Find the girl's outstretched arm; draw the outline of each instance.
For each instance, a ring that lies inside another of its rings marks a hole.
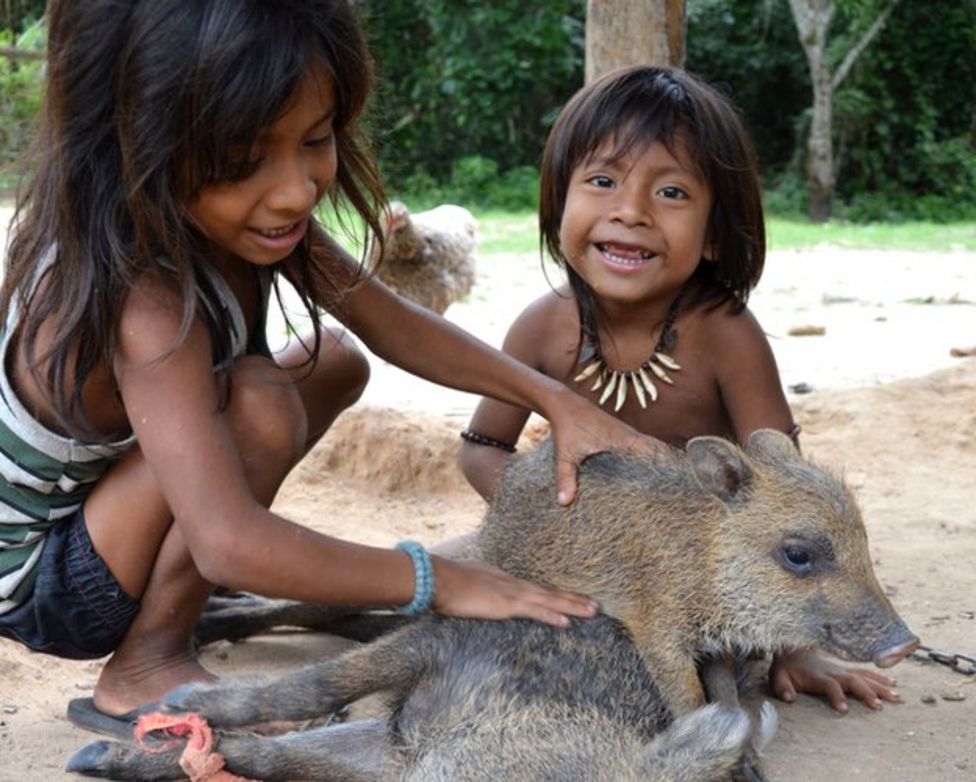
[[[407,604],[414,595],[414,568],[408,553],[349,543],[326,536],[273,514],[257,499],[248,480],[248,470],[261,472],[262,464],[245,465],[227,416],[220,408],[212,364],[212,348],[207,328],[198,320],[192,324],[186,337],[180,342],[181,298],[166,281],[145,276],[137,281],[123,307],[114,370],[122,400],[142,452],[198,572],[209,582],[264,595],[332,605],[391,606]],[[570,593],[547,590],[480,565],[433,558],[436,587],[435,610],[456,615],[495,618],[521,616],[562,624],[566,615],[589,616],[596,610],[591,600]],[[289,388],[289,377],[264,358],[248,357],[240,360],[256,362],[280,388]],[[124,529],[133,549],[155,544],[130,524]],[[303,450],[305,432],[295,432],[295,462]],[[263,426],[268,422],[235,421],[233,426]],[[272,428],[268,435],[282,435]]]
[[[412,373],[442,385],[491,397],[540,414],[550,422],[557,455],[557,493],[560,504],[572,503],[576,491],[576,468],[586,457],[611,448],[651,451],[664,446],[657,441],[638,432],[556,381],[480,341],[472,335],[426,309],[398,296],[376,279],[370,278],[357,283],[344,297],[342,305],[333,312],[350,327],[376,355]],[[335,245],[335,253],[327,265],[325,273],[342,287],[353,280],[356,265],[348,256]],[[328,302],[328,295],[321,295],[319,301]]]

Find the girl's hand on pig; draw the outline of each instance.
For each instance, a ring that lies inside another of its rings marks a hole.
[[[565,591],[549,589],[511,576],[496,567],[473,561],[456,561],[433,556],[436,589],[433,611],[450,616],[485,619],[528,618],[559,626],[567,626],[570,617],[592,617],[597,611],[597,603],[588,597]]]
[[[774,657],[769,676],[770,687],[774,695],[787,702],[794,702],[798,692],[809,694],[825,696],[833,708],[840,713],[845,713],[850,709],[845,695],[855,696],[872,709],[882,709],[883,701],[900,702],[900,697],[893,687],[896,683],[894,679],[868,668],[845,666],[811,649],[794,649]]]
[[[643,434],[579,395],[570,391],[556,411],[546,410],[546,416],[550,422],[556,457],[557,498],[560,505],[570,505],[576,497],[578,467],[587,457],[613,449],[642,453],[664,453],[668,446],[656,438]]]

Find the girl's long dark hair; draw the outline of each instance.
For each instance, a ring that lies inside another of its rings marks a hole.
[[[711,189],[713,200],[706,241],[716,255],[714,261],[701,260],[690,282],[692,289],[684,300],[713,306],[728,301],[740,312],[760,277],[765,259],[765,232],[758,167],[751,143],[738,113],[723,95],[691,74],[675,69],[638,66],[614,70],[578,91],[559,114],[547,141],[541,170],[540,227],[542,246],[566,271],[577,303],[581,326],[581,341],[598,337],[599,306],[591,289],[568,263],[560,248],[559,235],[569,182],[575,169],[609,141],[619,156],[659,140],[673,151],[679,137],[689,158]]]
[[[213,294],[200,270],[202,245],[188,217],[187,204],[208,184],[244,177],[239,150],[250,150],[263,130],[277,120],[312,63],[324,65],[335,82],[338,176],[328,198],[346,200],[377,236],[383,195],[371,153],[358,125],[371,86],[372,69],[364,38],[347,0],[54,0],[48,3],[48,42],[46,90],[32,155],[33,173],[18,203],[0,305],[6,314],[15,296],[26,300],[34,286],[39,259],[56,244],[56,262],[41,291],[25,310],[20,332],[32,372],[49,395],[63,428],[74,435],[94,436],[82,406],[83,384],[97,366],[111,367],[121,306],[135,276],[157,266],[172,275],[183,295],[182,337],[198,313],[207,317],[217,362],[231,355],[230,324],[198,307],[196,290]],[[320,314],[311,301],[312,277],[326,260],[315,226],[297,251],[304,262],[291,266],[301,270],[294,284],[318,332]],[[49,348],[39,355],[37,335],[45,322],[58,324]]]

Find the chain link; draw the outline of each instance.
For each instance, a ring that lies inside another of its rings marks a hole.
[[[976,657],[971,656],[960,653],[952,653],[933,649],[921,644],[910,656],[914,659],[927,662],[934,662],[946,666],[963,675],[976,675]]]

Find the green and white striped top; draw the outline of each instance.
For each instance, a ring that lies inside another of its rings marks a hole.
[[[15,394],[5,371],[0,373],[0,615],[24,601],[31,593],[46,534],[58,521],[72,516],[110,465],[135,442],[134,434],[117,442],[95,444],[85,443],[53,432],[34,419]],[[247,344],[246,325],[237,300],[221,276],[210,265],[201,265],[219,300],[219,305],[227,311],[233,332],[233,356],[243,355]],[[20,302],[13,301],[0,332],[0,356],[6,358],[10,340],[20,317]],[[40,265],[36,280],[53,264],[56,250],[52,247]],[[203,306],[210,309],[207,297],[200,295]]]

